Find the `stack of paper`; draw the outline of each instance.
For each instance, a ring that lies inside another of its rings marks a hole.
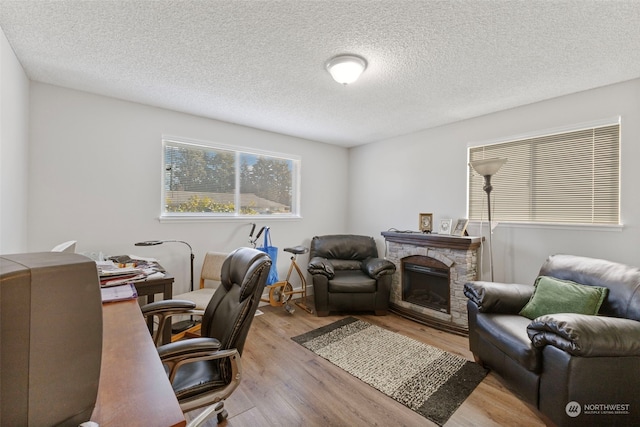
[[[135,299],[138,297],[136,289],[133,284],[126,284],[124,285],[107,287],[101,289],[102,303],[111,302],[127,300]]]
[[[142,269],[134,267],[125,267],[121,268],[112,261],[99,261],[97,264],[100,277],[100,283],[102,287],[107,287],[120,285],[134,281],[144,279],[146,278],[146,274]]]

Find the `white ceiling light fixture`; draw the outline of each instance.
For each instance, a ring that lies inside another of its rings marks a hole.
[[[354,55],[339,55],[327,61],[326,68],[336,82],[346,85],[355,82],[365,70],[367,66],[367,63],[365,59]]]

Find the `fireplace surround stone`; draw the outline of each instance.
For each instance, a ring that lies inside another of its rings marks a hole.
[[[407,232],[381,232],[387,246],[386,259],[396,264],[396,271],[393,276],[392,280],[390,302],[390,310],[395,313],[433,327],[462,335],[468,335],[468,326],[466,305],[467,299],[463,293],[464,284],[469,281],[477,280],[478,250],[482,241],[481,237],[456,236]],[[431,258],[449,267],[450,285],[450,312],[446,313],[404,301],[402,297],[402,260],[411,256],[421,256]]]

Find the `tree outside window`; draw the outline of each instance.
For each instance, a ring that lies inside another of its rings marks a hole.
[[[300,160],[292,156],[236,150],[227,147],[164,139],[164,150],[163,216],[246,216],[265,215],[298,216],[297,190]]]

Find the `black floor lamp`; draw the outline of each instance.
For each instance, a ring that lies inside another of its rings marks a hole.
[[[489,226],[489,235],[490,257],[490,265],[491,281],[494,281],[493,259],[492,240],[492,226],[491,211],[490,194],[493,189],[491,182],[491,177],[497,173],[507,160],[506,158],[492,158],[490,159],[486,159],[471,161],[469,164],[478,174],[484,177],[485,183],[483,189],[487,195],[488,218]]]
[[[190,253],[190,291],[192,292],[194,289],[194,255],[193,250],[190,244],[184,241],[178,240],[152,240],[150,241],[146,241],[135,243],[135,246],[151,246],[160,245],[164,243],[180,243],[184,244],[189,247]],[[172,330],[174,333],[183,331],[195,325],[197,323],[192,319],[188,320],[182,321],[176,323],[172,326]]]

